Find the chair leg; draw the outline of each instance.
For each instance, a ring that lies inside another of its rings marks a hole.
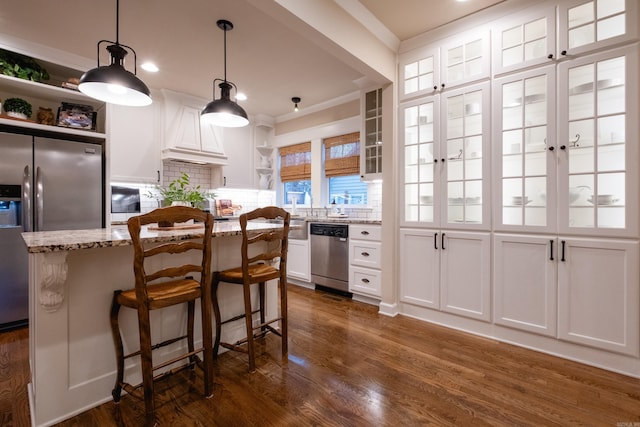
[[[212,319],[211,311],[212,307],[211,292],[210,286],[208,286],[202,290],[201,299],[201,312],[202,326],[203,348],[204,391],[205,397],[211,397],[213,394],[213,360],[214,356],[213,352]]]
[[[154,391],[153,375],[152,352],[150,321],[149,310],[145,305],[140,304],[138,308],[139,333],[140,341],[140,353],[142,373],[145,408],[146,425],[151,426],[155,425],[155,414]]]
[[[111,308],[110,316],[110,320],[112,335],[116,356],[116,361],[117,371],[115,384],[112,392],[112,396],[115,403],[119,402],[121,397],[122,385],[124,374],[124,356],[122,340],[119,325],[119,315],[120,305],[118,301],[118,297],[121,292],[122,291],[118,290],[114,291]]]
[[[265,282],[260,282],[259,285],[259,303],[260,323],[263,325],[265,324]],[[266,326],[261,326],[261,332],[263,336],[266,334],[267,330]]]
[[[251,303],[250,284],[243,284],[244,295],[245,315],[245,320],[247,336],[247,348],[249,363],[249,372],[255,372],[255,357],[253,341],[253,327],[252,308]]]
[[[187,309],[188,307],[187,316],[187,336],[188,350],[190,353],[194,351],[195,347],[194,340],[194,329],[195,307],[195,303],[193,300],[187,302]],[[195,367],[196,356],[194,355],[189,357],[189,361],[192,365],[191,370]]]
[[[220,282],[218,272],[214,272],[213,276],[211,292],[211,299],[213,308],[215,324],[215,340],[213,346],[213,357],[217,359],[220,344],[221,326],[221,317],[217,293]]]
[[[281,331],[281,337],[282,353],[283,359],[287,355],[288,351],[288,319],[287,296],[287,284],[286,277],[279,279],[278,284],[280,296],[280,303]]]

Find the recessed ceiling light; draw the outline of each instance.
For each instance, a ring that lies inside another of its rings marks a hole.
[[[141,65],[142,70],[143,69],[149,72],[158,72],[159,70],[159,69],[154,63],[148,62],[146,62]]]
[[[236,95],[236,100],[240,101],[244,101],[247,100],[247,96],[243,93],[239,92]]]

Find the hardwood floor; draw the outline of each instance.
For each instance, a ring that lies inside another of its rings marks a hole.
[[[393,318],[378,315],[375,307],[317,291],[290,285],[289,298],[290,339],[288,360],[281,361],[278,337],[271,336],[258,346],[257,372],[248,374],[246,355],[230,352],[220,355],[215,365],[215,390],[212,399],[203,399],[200,371],[184,371],[158,383],[156,394],[159,426],[420,426],[424,425],[445,426],[640,426],[640,380],[502,343],[469,335],[401,316]],[[28,356],[27,330],[0,334],[0,426],[28,426],[27,382]],[[140,426],[143,420],[144,403],[125,395],[120,404],[107,403],[59,424],[63,426]]]

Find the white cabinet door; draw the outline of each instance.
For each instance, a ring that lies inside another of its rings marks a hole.
[[[567,0],[560,3],[558,10],[559,46],[560,56],[573,56],[605,47],[632,40],[636,38],[638,29],[638,0]]]
[[[520,235],[494,234],[494,247],[493,268],[494,282],[493,301],[494,323],[544,335],[555,337],[557,329],[557,236],[548,236],[540,235],[534,236]]]
[[[289,239],[288,244],[289,245],[287,253],[287,277],[294,278],[308,282],[311,280],[310,275],[310,263],[309,240],[301,240]]]
[[[400,281],[399,285],[400,295],[400,301],[428,308],[439,309],[440,305],[440,281],[439,277],[440,251],[438,247],[439,243],[439,233],[431,230],[400,229],[399,259]]]
[[[442,311],[486,321],[490,321],[491,315],[490,305],[491,285],[490,263],[491,255],[490,237],[489,233],[476,233],[449,231],[442,231],[440,239],[441,265],[440,269],[441,291],[441,307]]]
[[[493,39],[493,76],[512,71],[546,63],[551,63],[556,57],[556,20],[555,5],[544,7],[536,6],[521,12],[511,15],[495,23],[492,33]]]
[[[227,157],[227,165],[223,166],[223,186],[231,188],[256,188],[255,180],[257,176],[254,166],[255,153],[251,126],[239,128],[225,128],[222,133],[224,141],[224,152]]]
[[[410,52],[404,53],[399,58],[399,99],[403,101],[414,97],[427,95],[435,93],[440,87],[440,60],[438,47],[424,47]]]
[[[491,55],[490,48],[490,34],[488,30],[473,30],[459,36],[455,36],[446,40],[440,50],[441,54],[441,77],[440,88],[445,89],[455,87],[490,77],[490,59]]]
[[[558,302],[559,306],[558,333],[560,339],[621,353],[638,356],[639,352],[640,321],[639,310],[640,299],[639,248],[638,241],[573,239],[560,237],[559,283]]]
[[[558,154],[558,182],[559,200],[569,201],[559,205],[559,232],[597,236],[625,237],[638,234],[638,88],[638,45],[623,48],[613,49],[561,63],[558,68],[559,111]],[[584,193],[574,200],[573,189],[585,189]]]
[[[155,103],[145,107],[130,107],[112,104],[108,104],[108,134],[110,161],[110,179],[114,181],[159,183],[162,166],[161,157],[159,111]]]
[[[499,230],[522,230],[542,232],[557,232],[557,194],[556,187],[557,161],[555,93],[555,66],[546,66],[496,79],[493,83],[493,147],[494,227]]]

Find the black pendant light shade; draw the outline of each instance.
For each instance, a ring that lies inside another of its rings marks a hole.
[[[119,21],[119,0],[117,0],[116,41],[101,40],[97,45],[98,53],[98,67],[90,70],[82,75],[78,87],[80,91],[93,98],[109,103],[132,106],[148,106],[152,101],[149,88],[135,75],[136,69],[136,53],[131,47],[118,43]],[[100,45],[104,43],[111,43],[106,48],[112,58],[109,66],[100,66]],[[134,53],[134,74],[124,69],[124,58],[128,53],[127,49]]]
[[[302,102],[300,97],[292,97],[291,99],[294,104],[294,111],[297,112],[299,110],[298,103]]]
[[[244,109],[235,102],[231,100],[230,93],[232,88],[237,89],[235,84],[226,80],[226,33],[233,28],[233,24],[226,20],[217,20],[217,26],[224,31],[224,79],[214,79],[214,92],[213,101],[207,104],[201,113],[201,119],[203,122],[222,127],[242,127],[249,124],[248,116]],[[220,99],[215,99],[215,84],[219,80],[220,95]]]

